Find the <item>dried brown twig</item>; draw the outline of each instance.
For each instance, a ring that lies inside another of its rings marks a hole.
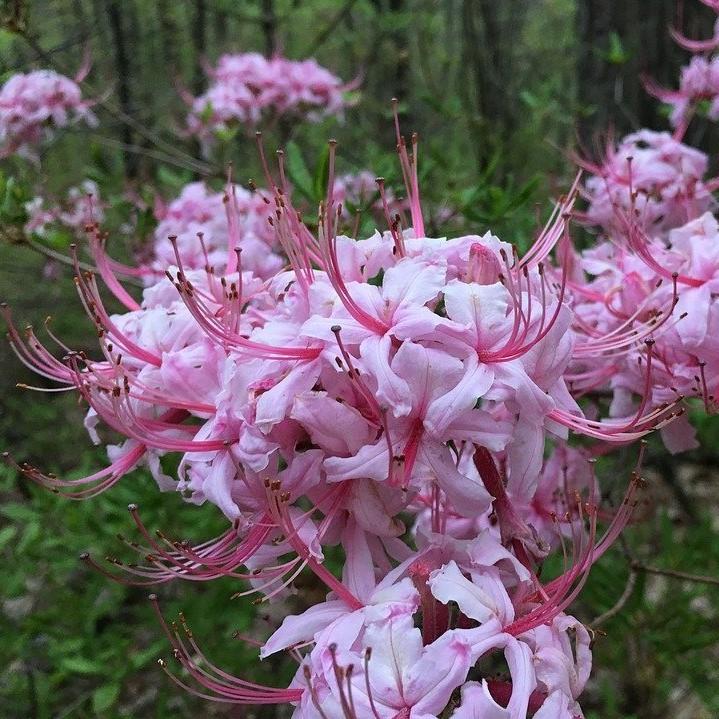
[[[636,572],[642,572],[664,576],[691,582],[719,586],[719,577],[714,577],[703,575],[697,575],[676,570],[660,568],[645,565],[637,560],[631,562],[630,568]]]
[[[631,596],[637,581],[638,570],[630,566],[630,569],[626,584],[621,596],[613,606],[590,622],[592,629],[596,628],[619,613],[623,608]]]

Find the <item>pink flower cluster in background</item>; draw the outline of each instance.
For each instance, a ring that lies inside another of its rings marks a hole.
[[[378,193],[377,178],[369,170],[363,170],[357,173],[350,173],[337,176],[334,185],[333,200],[336,205],[342,205],[345,210],[349,207],[362,208],[366,206],[372,201],[376,202],[381,200]],[[390,203],[393,198],[389,197]]]
[[[268,194],[261,191],[251,192],[233,184],[229,192],[215,192],[201,181],[186,185],[179,196],[166,206],[161,203],[156,204],[155,213],[159,223],[154,234],[154,259],[151,266],[153,281],[160,275],[164,276],[165,269],[176,262],[175,249],[179,254],[185,268],[195,270],[209,266],[218,267],[226,265],[231,222],[236,222],[239,241],[236,247],[242,252],[242,266],[262,278],[270,277],[279,270],[284,261],[272,250],[275,243],[274,232],[268,221],[271,210]],[[175,237],[174,245],[167,238]]]
[[[719,379],[719,225],[709,208],[715,204],[705,189],[703,201],[683,199],[678,205],[675,196],[665,199],[656,190],[645,196],[641,190],[635,190],[613,204],[614,216],[604,218],[591,204],[587,216],[599,223],[602,236],[598,242],[575,257],[575,275],[571,284],[572,305],[578,325],[587,336],[590,345],[602,337],[620,337],[640,319],[653,325],[649,358],[634,348],[616,347],[610,340],[602,357],[576,361],[570,374],[573,391],[591,394],[607,389],[613,396],[612,411],[623,416],[634,407],[648,400],[655,403],[674,403],[678,398],[699,397],[708,413],[716,410]],[[697,446],[686,416],[662,430],[663,440],[672,453]],[[593,189],[607,186],[605,178],[612,168],[603,167],[602,176],[589,178],[586,187],[594,203]],[[666,177],[669,186],[680,180],[680,171],[676,170],[674,179]],[[647,373],[647,362],[651,362],[651,373]],[[643,221],[654,216],[655,222]]]
[[[223,55],[214,69],[209,70],[211,83],[206,92],[195,98],[188,98],[192,106],[187,121],[189,132],[208,142],[217,131],[228,129],[236,125],[255,126],[263,119],[288,115],[296,119],[316,120],[327,115],[340,115],[345,107],[344,91],[348,88],[341,80],[313,59],[295,61],[279,56],[268,59],[257,53]]]
[[[97,120],[90,109],[91,102],[83,99],[78,83],[82,78],[70,79],[51,70],[37,70],[25,74],[19,73],[11,76],[0,89],[0,158],[14,154],[36,158],[34,147],[51,138],[54,131],[78,122],[84,122],[93,127]]]
[[[104,218],[104,207],[97,184],[91,180],[84,180],[79,187],[70,188],[62,202],[51,204],[46,198],[36,197],[27,204],[25,208],[28,214],[28,219],[25,225],[25,231],[29,234],[35,234],[44,238],[51,226],[62,226],[83,237],[87,226],[96,222],[101,223]]]
[[[678,89],[674,90],[662,87],[650,79],[645,79],[645,86],[648,92],[671,107],[670,121],[675,130],[675,135],[681,139],[693,117],[702,103],[706,103],[706,116],[713,121],[719,120],[719,56],[714,54],[719,48],[719,18],[714,26],[713,37],[697,40],[688,38],[678,31],[673,31],[672,35],[679,45],[694,54],[688,65],[682,69]],[[701,0],[708,6],[719,13],[719,5],[713,0]]]
[[[393,223],[392,217],[408,209],[408,205],[405,199],[396,197],[394,192],[385,186],[384,178],[378,178],[368,170],[361,170],[354,173],[348,173],[337,176],[334,180],[332,202],[342,209],[342,218],[348,222],[353,221],[358,213],[369,212],[372,216],[388,225]]]

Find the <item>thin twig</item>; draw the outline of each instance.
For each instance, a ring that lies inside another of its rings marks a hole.
[[[24,243],[34,250],[48,257],[61,263],[74,268],[75,264],[73,259],[63,254],[45,246],[28,237]],[[79,261],[78,264],[82,270],[98,273],[97,268],[89,263]],[[144,285],[135,278],[127,277],[123,277],[123,282],[138,287],[144,287]]]
[[[637,561],[633,561],[630,566],[634,570],[673,578],[698,583],[719,586],[719,578],[702,575],[697,575],[676,570],[666,569],[648,566]]]
[[[349,14],[357,0],[347,0],[343,7],[335,14],[326,27],[317,34],[313,40],[309,43],[307,55],[314,55],[321,45],[330,37],[332,33],[344,18]]]
[[[64,719],[70,716],[92,696],[93,690],[88,690],[80,695],[72,702],[65,707],[61,712],[56,715],[54,719]]]
[[[180,158],[176,158],[165,153],[160,150],[154,150],[147,147],[135,144],[128,144],[122,141],[100,135],[94,133],[90,133],[90,137],[102,145],[122,150],[126,152],[139,154],[178,168],[199,172],[194,166],[186,162]],[[208,176],[217,173],[200,172],[200,174]]]
[[[73,259],[63,254],[45,246],[27,236],[24,241],[25,244],[34,250],[50,258],[68,266],[74,267],[74,263]],[[80,269],[92,272],[97,272],[97,269],[93,265],[80,261],[78,262]]]
[[[28,697],[30,709],[30,716],[35,719],[39,716],[39,708],[37,692],[37,685],[33,668],[29,662],[25,662],[25,671],[27,679],[28,689]]]
[[[590,622],[590,627],[595,628],[601,625],[621,611],[631,596],[635,587],[638,574],[638,571],[631,566],[625,587],[621,595],[615,604],[609,609],[595,618],[594,620]]]

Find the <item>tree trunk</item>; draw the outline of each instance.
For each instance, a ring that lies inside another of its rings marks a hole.
[[[159,23],[160,31],[161,43],[165,60],[167,67],[172,69],[175,73],[180,74],[181,69],[179,47],[179,30],[176,16],[173,11],[173,3],[169,0],[156,0],[157,19]]]
[[[193,20],[192,35],[195,52],[194,90],[196,94],[200,94],[204,86],[205,80],[202,60],[205,58],[206,50],[207,9],[205,0],[195,0],[195,12]]]
[[[131,71],[129,60],[129,55],[121,11],[121,0],[106,0],[106,11],[114,46],[115,64],[117,79],[117,91],[121,111],[127,116],[132,116],[133,110],[130,81]],[[138,156],[131,152],[124,152],[124,159],[125,175],[132,180],[137,176],[138,166]],[[121,141],[127,145],[132,145],[134,141],[134,134],[129,124],[123,121],[121,131]]]
[[[471,126],[474,130],[477,159],[480,166],[485,165],[492,155],[507,142],[517,124],[517,61],[516,42],[508,41],[521,33],[528,5],[526,0],[505,0],[501,3],[491,0],[463,0],[461,8],[462,31],[463,87],[462,92]]]
[[[214,15],[213,22],[214,30],[215,52],[222,51],[225,49],[230,34],[229,29],[230,15],[219,7],[214,9]]]
[[[272,57],[278,50],[277,21],[274,4],[274,0],[261,0],[261,25],[264,36],[265,44],[265,53],[268,58]]]
[[[391,32],[390,38],[395,51],[395,61],[394,76],[392,86],[393,95],[399,100],[403,101],[407,99],[409,86],[409,50],[406,33],[404,29],[404,18],[396,24],[396,29]],[[389,9],[392,14],[399,15],[400,13],[407,12],[405,0],[390,0],[389,5]]]

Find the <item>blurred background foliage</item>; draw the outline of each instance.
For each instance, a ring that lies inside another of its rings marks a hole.
[[[667,27],[678,19],[675,0],[296,0],[4,0],[0,5],[0,75],[47,66],[73,76],[88,49],[94,64],[84,92],[100,100],[98,129],[69,131],[44,151],[40,166],[5,159],[0,172],[0,299],[10,303],[20,324],[53,317],[53,329],[72,348],[92,349],[94,338],[75,295],[69,268],[51,255],[66,252],[70,237],[51,233],[41,246],[23,234],[24,205],[41,187],[58,197],[87,177],[96,180],[107,203],[110,253],[123,259],[141,256],[153,227],[151,208],[156,196],[170,200],[186,182],[202,177],[219,188],[231,161],[238,182],[261,176],[252,132],[228,133],[211,157],[202,158],[193,142],[181,134],[185,109],[177,88],[200,92],[205,84],[203,65],[227,51],[281,52],[294,60],[312,56],[346,80],[362,80],[344,120],[265,128],[266,147],[287,147],[295,177],[319,177],[326,139],[338,138],[340,172],[368,168],[397,185],[390,97],[398,97],[403,128],[420,132],[422,185],[432,233],[491,231],[523,247],[573,176],[572,152],[592,153],[608,138],[641,126],[665,127],[663,110],[643,93],[638,75],[646,71],[662,83],[673,84],[684,58],[668,39]],[[150,477],[138,471],[102,497],[87,503],[71,503],[27,485],[6,468],[0,468],[0,552],[4,568],[0,592],[0,716],[10,718],[219,716],[268,718],[284,714],[209,704],[180,691],[165,678],[155,661],[169,652],[143,591],[111,583],[76,559],[81,551],[127,558],[115,534],[131,532],[127,503],[137,502],[148,525],[181,539],[204,539],[222,530],[223,522],[210,507],[188,507],[176,495],[159,495]],[[712,418],[702,421],[703,450],[673,458],[651,445],[643,508],[624,541],[599,562],[573,612],[587,623],[601,617],[595,643],[596,670],[583,702],[590,719],[710,719],[719,716],[719,568],[717,465],[719,426]],[[5,346],[0,347],[1,447],[50,471],[77,477],[103,464],[103,452],[91,446],[82,427],[83,408],[68,394],[33,396],[15,387],[16,382],[36,382]],[[208,654],[221,665],[241,674],[253,649],[232,635],[236,631],[262,640],[278,618],[274,606],[260,610],[228,598],[238,588],[230,581],[162,586],[159,597],[170,615],[182,608]],[[599,469],[608,500],[620,498],[630,460],[625,456],[603,462]],[[686,0],[680,22],[689,35],[709,36],[711,16],[697,1]],[[709,153],[716,171],[717,131],[699,122],[687,139]],[[292,668],[266,662],[256,678],[278,683]],[[128,190],[147,204],[144,210],[127,201]]]

